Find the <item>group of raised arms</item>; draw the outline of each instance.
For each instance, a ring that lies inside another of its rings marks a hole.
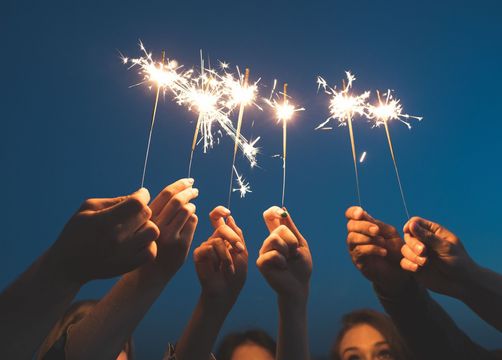
[[[68,222],[54,244],[0,294],[0,359],[134,359],[131,334],[187,258],[198,222],[194,200],[199,194],[192,179],[182,179],[166,187],[150,203],[150,194],[144,187],[130,195],[114,198],[87,199]],[[429,295],[428,290],[458,299],[472,309],[478,316],[498,330],[502,332],[502,276],[479,265],[471,258],[457,236],[437,223],[418,217],[411,218],[403,227],[403,237],[395,227],[374,218],[360,207],[351,207],[346,212],[348,235],[346,241],[354,265],[373,285],[375,293],[387,314],[367,309],[356,310],[343,316],[340,333],[333,335],[334,340],[329,358],[339,360],[450,359],[498,359],[502,355],[495,350],[485,349],[470,339]],[[256,264],[264,278],[277,295],[278,317],[277,341],[258,328],[228,335],[215,347],[221,327],[245,284],[249,259],[244,233],[226,208],[218,205],[208,216],[214,230],[192,253],[201,289],[199,299],[190,319],[174,345],[167,344],[163,359],[192,360],[310,360],[307,324],[307,311],[310,282],[313,264],[308,242],[294,222],[288,210],[274,206],[264,212],[263,217],[269,233],[263,241]],[[92,280],[116,277],[122,276],[101,300],[72,302],[82,286]],[[336,285],[328,281],[326,287]]]

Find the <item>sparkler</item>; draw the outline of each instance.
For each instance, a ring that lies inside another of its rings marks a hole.
[[[140,48],[144,55],[143,57],[129,59],[128,57],[122,56],[121,57],[124,64],[131,64],[129,68],[140,67],[139,73],[143,75],[143,80],[139,83],[132,86],[140,85],[144,83],[150,83],[150,86],[156,86],[156,92],[152,115],[144,163],[141,184],[143,188],[145,179],[151,141],[155,122],[158,103],[161,90],[165,96],[166,89],[171,89],[178,87],[184,83],[190,74],[182,74],[177,71],[181,68],[176,61],[167,61],[166,65],[165,50],[162,51],[162,58],[160,62],[153,61],[152,53],[147,52],[142,42],[140,41]]]
[[[287,144],[287,122],[293,117],[294,113],[300,111],[304,111],[304,108],[296,108],[289,103],[287,92],[287,83],[284,84],[283,91],[283,99],[281,103],[278,103],[275,99],[271,101],[276,84],[276,81],[274,81],[274,86],[270,98],[264,101],[269,104],[275,112],[275,116],[278,122],[282,121],[283,133],[283,153],[282,157],[283,161],[283,169],[282,192],[282,207],[284,207],[285,199],[286,170]]]
[[[359,95],[354,95],[350,93],[353,81],[357,78],[348,71],[346,71],[347,83],[343,82],[343,86],[341,91],[337,91],[336,88],[332,88],[328,86],[326,81],[322,77],[318,77],[318,90],[321,86],[327,94],[331,96],[330,105],[329,104],[330,116],[327,120],[320,124],[316,129],[324,128],[332,119],[337,120],[340,126],[348,126],[352,152],[354,167],[358,200],[360,206],[361,205],[361,201],[356,151],[352,122],[355,115],[366,116],[366,102],[370,95],[369,90]]]
[[[384,125],[388,142],[389,148],[395,171],[406,216],[409,218],[409,213],[399,173],[396,159],[388,125],[388,122],[392,120],[398,120],[405,124],[411,130],[411,124],[406,120],[411,119],[421,120],[423,118],[402,113],[403,109],[402,104],[400,104],[400,100],[393,98],[390,90],[389,89],[385,95],[385,101],[383,101],[379,91],[377,91],[378,102],[378,106],[368,105],[368,117],[374,121],[376,127]]]
[[[242,122],[245,106],[253,102],[256,95],[256,84],[253,86],[248,86],[249,76],[250,69],[246,68],[244,78],[240,81],[233,81],[228,75],[224,79],[225,87],[230,96],[226,106],[230,109],[232,109],[239,105],[239,111],[236,132],[230,178],[228,197],[227,208],[230,209],[232,191],[233,177],[237,151],[241,134]]]

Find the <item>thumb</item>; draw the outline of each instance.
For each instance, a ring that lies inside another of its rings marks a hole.
[[[272,206],[263,213],[263,218],[266,225],[270,233],[271,232],[275,230],[275,229],[281,225],[281,220],[284,213],[284,210],[280,208],[277,206]]]

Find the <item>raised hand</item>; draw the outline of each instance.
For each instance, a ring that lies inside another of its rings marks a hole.
[[[401,248],[404,242],[400,235],[394,227],[376,219],[375,219],[360,207],[354,206],[346,210],[347,226],[347,244],[350,255],[354,264],[366,278],[386,292],[396,292],[400,290],[410,278],[399,266],[401,258]]]
[[[401,267],[406,270],[415,274],[415,278],[424,286],[434,291],[448,295],[458,297],[463,288],[465,282],[469,271],[476,266],[457,236],[445,228],[438,224],[419,217],[412,217],[404,227],[405,237],[405,243],[401,250],[404,257],[401,261]]]
[[[150,198],[149,191],[143,188],[128,196],[105,199],[92,199],[86,200],[78,211],[68,222],[57,240],[48,253],[51,260],[63,269],[71,278],[81,282],[85,282],[93,279],[113,277],[128,272],[154,258],[156,254],[155,240],[159,237],[159,229],[150,219],[152,213],[147,204]]]
[[[279,296],[284,297],[301,298],[306,300],[308,296],[310,278],[312,270],[312,260],[308,244],[295,225],[289,214],[285,218],[283,215],[285,211],[277,206],[273,206],[263,213],[263,217],[270,234],[265,240],[259,252],[259,257],[256,262],[260,271],[272,288],[276,291]]]
[[[150,206],[152,213],[152,220],[158,227],[160,231],[160,235],[157,241],[158,251],[154,266],[158,269],[159,273],[164,276],[170,277],[176,273],[186,260],[194,235],[198,221],[198,219],[195,213],[196,207],[191,201],[197,197],[199,193],[197,189],[191,187],[194,183],[193,179],[181,179],[164,188],[152,202]]]
[[[226,303],[233,304],[244,284],[247,275],[248,255],[242,231],[237,225],[229,210],[221,206],[217,206],[210,214],[210,218],[212,225],[215,230],[208,240],[201,244],[194,252],[194,260],[197,272],[202,288],[202,297],[207,299],[220,300]],[[226,224],[224,219],[226,216]]]

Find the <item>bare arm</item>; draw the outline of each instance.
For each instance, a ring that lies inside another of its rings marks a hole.
[[[43,255],[13,283],[0,294],[0,338],[2,338],[2,345],[0,349],[0,359],[16,359],[31,358],[53,326],[79,291],[81,284],[66,277],[63,269],[57,267],[51,258],[51,249]]]

